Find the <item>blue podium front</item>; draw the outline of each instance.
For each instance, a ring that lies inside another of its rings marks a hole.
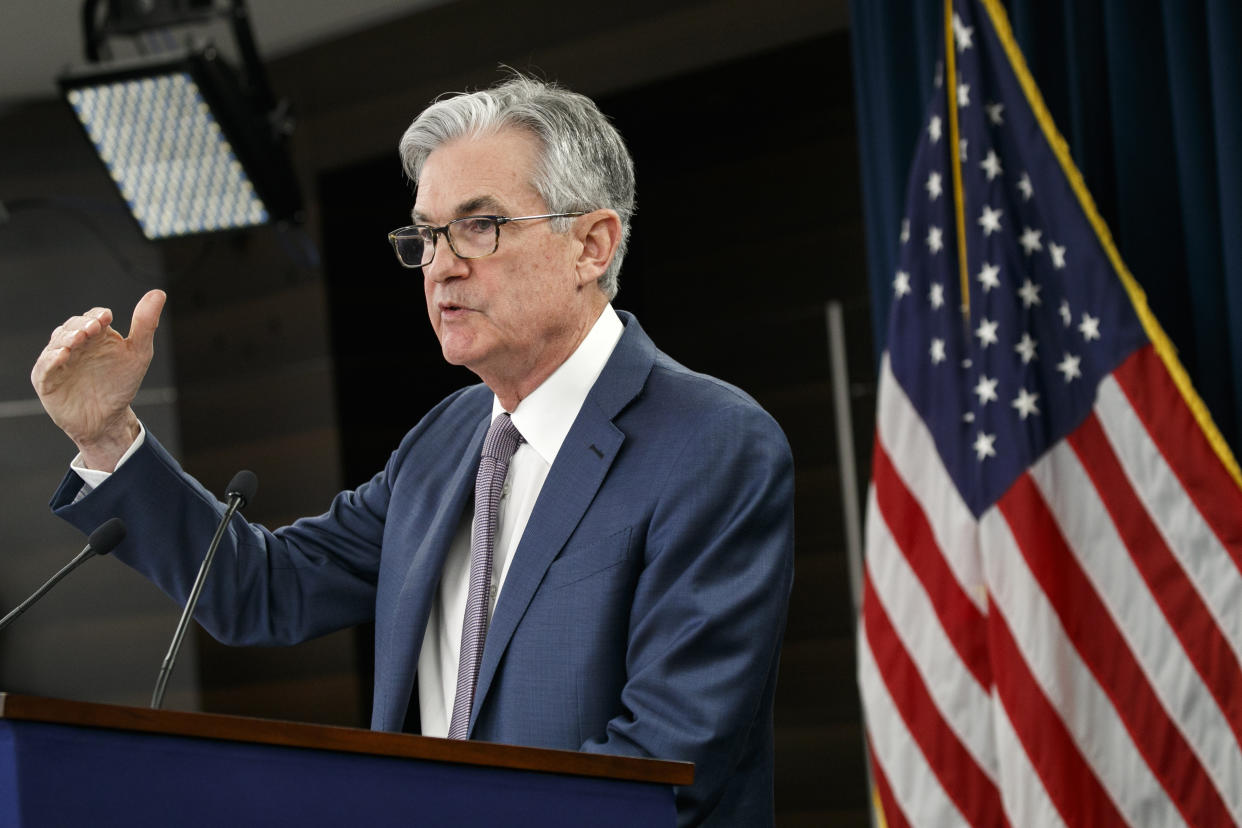
[[[226,716],[155,711],[2,694],[0,698],[0,828],[42,828],[46,826],[398,826],[600,826],[675,826],[673,785],[691,782],[692,765],[446,740]]]

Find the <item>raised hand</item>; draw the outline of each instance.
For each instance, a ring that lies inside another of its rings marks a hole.
[[[138,421],[130,406],[153,358],[153,338],[166,297],[163,291],[153,290],[142,297],[134,309],[128,337],[124,337],[111,327],[113,316],[110,309],[98,307],[67,320],[53,331],[48,344],[37,359],[31,374],[31,382],[50,418],[76,443],[87,468],[111,471],[139,433]]]

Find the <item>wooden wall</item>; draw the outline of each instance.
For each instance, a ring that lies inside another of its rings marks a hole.
[[[54,326],[99,304],[114,307],[125,331],[133,304],[147,289],[166,285],[167,275],[161,251],[145,242],[63,102],[51,100],[17,106],[0,116],[0,234],[0,492],[0,614],[17,604],[72,558],[86,542],[78,532],[52,515],[47,505],[76,450],[44,413],[30,385],[29,373]],[[112,558],[89,560],[0,636],[0,690],[145,706],[181,610],[155,588]],[[170,343],[173,323],[157,331],[157,353],[135,410],[174,450],[178,448],[177,397]],[[196,647],[190,640],[166,693],[169,705],[192,707],[198,704]]]

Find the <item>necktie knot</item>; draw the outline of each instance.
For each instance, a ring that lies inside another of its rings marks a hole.
[[[506,462],[510,459],[523,439],[508,413],[502,413],[493,420],[485,438],[482,451],[482,456]]]

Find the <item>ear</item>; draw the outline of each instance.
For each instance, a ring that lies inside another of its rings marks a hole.
[[[619,215],[615,211],[608,209],[599,209],[579,218],[580,225],[576,234],[582,246],[575,264],[578,286],[584,286],[594,283],[603,275],[616,252],[620,243],[622,231]]]

